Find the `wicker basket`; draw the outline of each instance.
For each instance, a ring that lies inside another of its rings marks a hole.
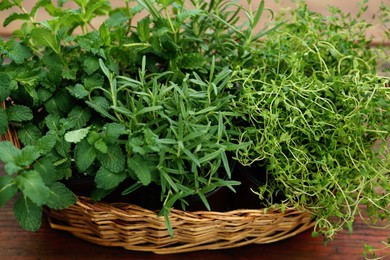
[[[286,209],[284,213],[272,209],[244,210],[237,210],[226,212],[203,211],[189,212],[172,209],[170,217],[171,224],[174,231],[174,236],[170,237],[163,217],[157,215],[157,211],[151,211],[135,205],[123,203],[113,203],[95,202],[88,198],[79,196],[76,204],[67,209],[58,211],[50,209],[46,211],[49,218],[50,226],[54,229],[67,231],[80,238],[98,245],[120,247],[130,250],[147,251],[162,254],[180,253],[201,250],[212,250],[238,247],[250,244],[262,244],[275,242],[295,235],[313,226],[313,222],[310,214],[292,209]]]
[[[129,203],[119,203],[97,202],[82,196],[78,196],[77,203],[64,210],[45,209],[51,228],[67,231],[80,238],[98,245],[118,247],[122,247],[129,250],[146,251],[162,254],[168,254],[188,252],[200,250],[212,250],[238,247],[250,244],[264,244],[279,241],[293,236],[314,226],[314,221],[309,213],[291,208],[287,208],[284,212],[271,209],[247,209],[224,212],[204,211],[189,212],[176,209],[172,209],[169,217],[175,236],[170,236],[163,216],[158,216],[158,212],[150,210]],[[0,137],[0,141],[7,140],[13,142],[17,147],[21,147],[16,132],[11,125],[6,134]],[[2,102],[2,107],[5,108],[5,102]]]

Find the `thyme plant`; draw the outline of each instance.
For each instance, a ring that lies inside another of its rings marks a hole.
[[[370,40],[365,33],[369,25],[358,17],[348,17],[336,8],[330,9],[331,14],[329,18],[309,11],[304,4],[290,13],[289,22],[267,36],[251,50],[251,66],[236,67],[234,80],[240,87],[238,98],[232,106],[234,111],[241,111],[244,128],[240,125],[235,128],[241,133],[239,142],[253,141],[250,146],[237,152],[237,158],[243,165],[260,164],[265,165],[269,176],[267,184],[258,189],[259,197],[269,202],[269,206],[275,206],[273,196],[282,192],[286,199],[278,207],[293,207],[308,210],[317,221],[312,235],[323,234],[328,240],[345,227],[351,231],[355,217],[366,212],[366,220],[375,223],[378,219],[390,221],[390,161],[389,144],[390,101],[389,74],[378,75],[377,65],[389,59],[383,52],[370,48]],[[382,6],[382,18],[389,17],[388,7]],[[368,7],[362,4],[362,12]]]

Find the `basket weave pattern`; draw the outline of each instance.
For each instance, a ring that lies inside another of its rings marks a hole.
[[[313,226],[311,216],[306,212],[300,212],[294,209],[286,209],[284,213],[278,211],[261,209],[257,210],[237,210],[226,212],[203,211],[189,212],[172,209],[170,216],[171,225],[174,231],[174,237],[169,236],[163,216],[157,216],[157,211],[151,211],[135,205],[123,203],[111,203],[97,202],[85,197],[78,197],[77,203],[69,208],[61,211],[47,209],[50,226],[54,229],[69,231],[75,236],[98,245],[121,247],[129,250],[146,251],[162,254],[180,253],[201,250],[208,250],[232,248],[254,243],[261,244],[275,242],[295,235]]]
[[[154,252],[160,254],[166,254],[181,253],[202,250],[211,250],[232,248],[252,244],[264,244],[279,241],[293,236],[314,226],[314,222],[309,213],[291,208],[287,208],[284,212],[270,209],[242,209],[225,212],[205,211],[188,212],[172,208],[169,218],[173,229],[174,237],[170,236],[163,216],[158,216],[158,212],[149,210],[133,204],[97,202],[82,196],[77,196],[77,203],[64,210],[45,209],[51,228],[67,231],[80,238],[98,245],[120,247],[130,250]],[[15,146],[21,147],[16,132],[11,125],[6,134],[0,137],[0,141],[7,140],[13,142]],[[5,110],[6,104],[2,101],[1,105]]]

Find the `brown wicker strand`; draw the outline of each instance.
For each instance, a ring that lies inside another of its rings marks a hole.
[[[271,209],[258,209],[254,210],[244,209],[225,212],[204,211],[188,212],[176,209],[171,209],[170,220],[175,236],[170,236],[163,217],[158,215],[158,211],[151,211],[132,204],[97,202],[85,197],[77,197],[77,203],[64,210],[45,209],[50,225],[53,229],[66,231],[71,233],[75,236],[92,243],[104,246],[122,247],[129,250],[146,251],[162,254],[169,254],[189,252],[201,250],[211,250],[232,248],[252,244],[264,244],[279,241],[295,235],[312,227],[314,223],[309,213],[291,208],[287,209],[283,212]],[[16,147],[21,147],[16,133],[11,124],[6,134],[0,137],[0,141],[7,140],[14,143]],[[3,110],[7,104],[2,102]]]
[[[284,213],[270,209],[266,211],[262,209],[256,210],[237,210],[226,212],[201,211],[193,212],[187,212],[175,209],[171,210],[170,219],[175,236],[170,237],[163,217],[157,215],[157,211],[151,211],[132,204],[95,202],[85,197],[78,197],[77,203],[69,208],[61,211],[53,210],[47,210],[50,224],[53,229],[65,230],[80,238],[99,245],[121,247],[129,250],[148,251],[160,254],[180,253],[201,250],[210,250],[231,248],[251,244],[262,244],[275,242],[295,235],[312,227],[313,223],[310,214],[292,209],[286,209]]]

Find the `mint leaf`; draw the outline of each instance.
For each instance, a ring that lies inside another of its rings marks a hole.
[[[62,176],[58,174],[57,170],[54,164],[56,159],[49,156],[46,157],[42,158],[35,162],[34,165],[34,170],[38,172],[39,172],[40,175],[45,184],[45,185],[49,185],[60,179],[61,179]]]
[[[60,133],[62,128],[60,121],[60,116],[56,114],[49,114],[44,120],[46,125],[50,131],[52,131],[56,133]]]
[[[62,65],[61,58],[57,55],[53,53],[49,52],[45,52],[43,58],[42,56],[42,61],[45,66],[47,70],[47,77],[51,82],[50,83],[61,84],[61,75],[63,66]]]
[[[9,74],[2,72],[0,72],[0,102],[5,100],[10,94],[12,85],[12,78]]]
[[[74,99],[72,97],[68,91],[64,89],[60,89],[62,90],[58,91],[54,94],[55,102],[59,109],[64,113],[68,113],[72,110],[75,105]]]
[[[68,120],[71,121],[75,128],[78,129],[84,127],[87,123],[91,116],[91,110],[87,107],[75,106],[69,114],[68,116]]]
[[[72,68],[63,67],[62,70],[61,74],[62,78],[67,79],[76,79],[77,73],[77,69],[76,67]]]
[[[66,141],[72,143],[77,143],[84,139],[88,134],[90,127],[85,127],[87,128],[83,128],[67,132],[64,137]]]
[[[111,44],[111,33],[106,23],[103,23],[99,28],[99,33],[101,40],[102,45],[106,46],[110,46]]]
[[[5,171],[8,175],[12,175],[24,169],[20,166],[15,163],[17,162],[12,161],[7,163],[6,163],[4,167]]]
[[[22,166],[21,168],[16,162],[21,153],[21,150],[15,147],[11,142],[7,141],[3,141],[1,142],[0,143],[0,160],[5,164],[4,166],[5,172],[9,175],[11,175],[18,172],[18,171],[22,170]]]
[[[77,84],[73,87],[67,87],[68,90],[71,95],[78,99],[81,99],[88,96],[89,92],[85,89],[83,85],[79,84]]]
[[[27,146],[28,145],[35,145],[37,144],[37,140],[41,138],[42,135],[40,129],[39,131],[38,127],[31,123],[27,123],[23,128],[18,131],[18,135],[19,139],[23,145]]]
[[[94,144],[97,140],[101,139],[101,134],[97,133],[99,132],[94,131],[90,131],[86,140],[87,140],[89,144],[94,145]]]
[[[96,0],[94,1],[87,1],[87,4],[85,8],[86,10],[86,17],[88,21],[92,19],[95,15],[103,15],[107,14],[110,9],[110,6],[109,1],[105,0]]]
[[[142,43],[143,42],[148,42],[148,41],[150,37],[150,24],[151,22],[149,17],[147,17],[141,20],[137,23],[137,28],[138,36]]]
[[[90,101],[86,101],[87,104],[93,109],[99,113],[103,116],[108,118],[114,121],[118,121],[116,118],[109,114],[108,109],[109,111],[109,104],[107,100],[103,97],[94,97],[92,98],[92,102]]]
[[[96,87],[96,86],[100,86],[104,84],[104,77],[99,73],[95,73],[90,76],[85,77],[83,81],[84,86],[87,91],[88,91]]]
[[[43,154],[47,153],[53,149],[57,141],[57,137],[55,132],[50,131],[48,132],[47,132],[45,136],[41,137],[37,142],[36,147],[41,154]]]
[[[38,230],[41,225],[42,217],[42,208],[33,203],[30,199],[25,196],[20,196],[20,198],[15,202],[13,210],[14,212],[15,217],[17,221],[25,230],[34,232]]]
[[[34,28],[31,32],[31,36],[33,41],[34,41],[38,44],[42,45],[42,46],[51,48],[55,53],[59,55],[61,51],[61,47],[60,44],[57,39],[55,34],[49,29],[45,27],[37,27],[39,28]]]
[[[8,0],[2,0],[0,3],[0,11],[8,9],[14,6],[15,5]]]
[[[56,101],[55,97],[52,96],[44,102],[44,105],[45,109],[49,114],[49,116],[57,114],[61,114],[61,112],[56,102]]]
[[[200,69],[204,67],[207,62],[204,56],[200,53],[190,53],[186,54],[183,54],[183,55],[180,60],[178,66],[181,68],[194,70],[192,69]]]
[[[102,55],[99,44],[96,43],[100,43],[100,37],[97,31],[93,31],[93,32],[83,35],[79,35],[76,40],[77,44],[83,49],[95,55],[100,54],[101,57]]]
[[[70,190],[63,184],[59,182],[54,182],[50,187],[50,198],[47,203],[47,206],[54,209],[62,209],[66,208],[75,203],[76,203],[76,197],[71,190]]]
[[[51,4],[51,0],[38,0],[36,4],[35,4],[31,10],[30,14],[33,16],[35,16],[35,15],[39,9],[39,8],[44,7]]]
[[[56,144],[54,148],[60,155],[64,157],[68,157],[70,152],[71,147],[71,143],[67,142],[65,139],[61,138],[59,139],[58,139]]]
[[[37,68],[30,69],[29,67],[27,68],[22,69],[24,70],[15,71],[14,78],[20,85],[24,86],[30,95],[35,99],[35,95],[38,95],[35,88],[45,76],[44,77],[45,73],[41,70]],[[25,61],[21,60],[21,64]],[[19,51],[17,55],[20,55]]]
[[[55,167],[56,165],[56,170],[57,180],[70,178],[73,174],[72,169],[73,168],[72,161],[72,160],[69,154],[68,156],[62,158],[58,156],[54,163]]]
[[[125,167],[125,164],[126,160],[124,155],[119,145],[109,145],[108,148],[108,152],[106,153],[98,153],[97,156],[98,160],[100,161],[102,165],[110,171],[117,173],[123,171]]]
[[[109,28],[121,26],[127,22],[128,22],[129,18],[130,17],[123,12],[117,11],[118,12],[113,12],[104,23]]]
[[[102,138],[100,138],[94,142],[94,146],[96,149],[97,150],[101,152],[102,153],[106,154],[108,151],[108,147],[107,145]]]
[[[9,58],[13,60],[16,64],[21,64],[32,55],[32,54],[29,48],[16,41],[12,40],[8,43],[7,44],[10,49],[8,53]]]
[[[110,124],[106,124],[104,127],[106,133],[106,137],[107,137],[109,141],[115,141],[122,135],[127,133],[126,128],[124,125],[117,123],[108,123]]]
[[[0,108],[0,135],[4,135],[7,131],[9,126],[8,123],[8,116],[6,112],[3,108]]]
[[[17,186],[13,178],[9,176],[0,176],[0,208],[8,201],[17,193]]]
[[[74,154],[75,163],[79,171],[82,172],[86,171],[92,164],[96,158],[96,152],[94,146],[89,144],[86,140],[82,140],[81,142],[77,143],[75,147]]]
[[[114,173],[110,171],[104,167],[100,167],[95,176],[95,183],[97,184],[97,188],[101,189],[105,189],[108,190],[116,188],[120,183],[126,179],[127,175],[125,171]]]
[[[144,149],[144,144],[143,139],[142,139],[138,137],[130,137],[127,143],[127,150],[132,152],[135,153],[143,155],[146,153],[146,149]]]
[[[31,109],[29,107],[21,105],[11,105],[13,106],[9,106],[6,111],[7,111],[9,121],[20,122],[24,121],[28,121],[32,119],[33,118],[33,114]]]
[[[127,160],[127,164],[129,168],[137,177],[140,182],[144,185],[148,185],[151,183],[152,179],[152,169],[151,169],[149,161],[144,159],[142,156],[138,155],[134,155],[133,157],[129,157]]]
[[[28,166],[34,162],[34,161],[40,157],[40,154],[38,150],[33,146],[26,146],[22,148],[21,152],[17,158],[16,161],[17,165],[22,166]]]
[[[1,142],[0,143],[0,160],[5,163],[12,162],[16,159],[15,158],[19,156],[21,152],[21,150],[15,147],[11,142],[7,141],[3,141]]]
[[[28,14],[20,13],[13,13],[10,15],[4,20],[3,25],[5,27],[7,26],[14,21],[18,20],[22,20],[26,21],[29,20],[30,16]]]
[[[90,75],[98,70],[100,67],[98,59],[89,56],[89,57],[86,58],[83,63],[83,68],[85,72],[89,75]]]
[[[49,196],[49,189],[44,183],[39,173],[33,170],[29,170],[31,171],[25,171],[20,174],[16,177],[16,181],[19,189],[21,190],[23,194],[33,201],[36,205],[41,206],[47,203]]]

